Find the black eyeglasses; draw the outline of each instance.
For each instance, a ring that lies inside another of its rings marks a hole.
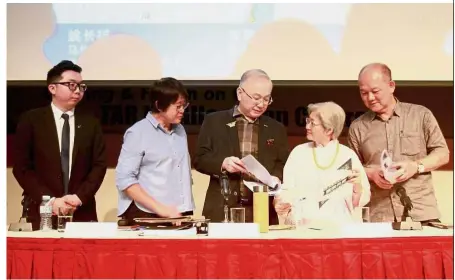
[[[272,96],[264,98],[258,97],[253,97],[249,94],[241,87],[239,87],[249,98],[253,100],[256,105],[260,105],[258,104],[262,103],[266,105],[270,105],[273,101]]]
[[[80,92],[85,92],[87,89],[87,85],[82,83],[70,82],[57,82],[59,83],[54,83],[52,84],[57,84],[67,86],[70,90],[74,92],[78,88]]]

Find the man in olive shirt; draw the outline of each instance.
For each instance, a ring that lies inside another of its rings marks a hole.
[[[413,207],[407,214],[415,221],[427,222],[439,220],[440,216],[434,191],[431,172],[449,162],[449,152],[446,141],[434,116],[430,110],[420,105],[401,102],[394,97],[395,83],[392,79],[391,71],[385,64],[374,63],[364,66],[359,74],[358,81],[361,98],[365,105],[369,110],[350,125],[348,140],[350,146],[358,155],[364,166],[371,185],[370,218],[372,222],[385,222],[400,221],[406,218],[403,199],[407,195]],[[394,163],[393,167],[402,173],[393,184],[386,180],[380,166],[380,157],[383,150],[388,152]]]

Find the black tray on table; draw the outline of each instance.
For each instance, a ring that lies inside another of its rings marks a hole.
[[[139,227],[147,229],[172,230],[184,229],[188,229],[194,226],[198,228],[203,226],[207,227],[207,223],[209,222],[209,219],[201,218],[194,218],[191,216],[182,216],[184,217],[168,218],[134,218],[132,224],[128,224],[128,221],[123,219],[119,220],[118,223],[119,229],[128,229],[132,230],[140,228]]]
[[[148,229],[170,230],[183,229],[187,229],[191,228],[194,224],[194,222],[191,217],[187,216],[182,217],[172,218],[135,218],[134,221],[135,224]]]

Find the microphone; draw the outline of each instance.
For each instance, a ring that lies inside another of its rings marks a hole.
[[[220,175],[220,180],[221,192],[225,200],[228,200],[228,196],[230,195],[229,180],[229,179],[226,173],[222,173],[221,177]]]
[[[408,211],[412,209],[413,207],[412,202],[408,195],[407,196],[406,189],[403,187],[401,186],[397,188],[396,192],[399,197],[400,197],[400,201],[404,207],[406,213],[406,217],[408,215]]]
[[[22,199],[21,204],[23,207],[22,216],[20,217],[25,218],[27,218],[28,217],[29,207],[31,203],[31,199],[27,196],[24,196],[23,201]]]
[[[400,197],[400,201],[404,207],[403,213],[402,217],[401,222],[393,222],[391,227],[395,230],[422,230],[422,226],[421,222],[417,222],[413,221],[411,217],[409,216],[409,212],[413,207],[412,201],[411,200],[409,196],[407,195],[406,190],[403,186],[399,186],[396,190],[397,195]]]
[[[223,223],[228,223],[229,221],[229,208],[228,204],[230,192],[229,181],[229,179],[226,173],[224,172],[223,172],[220,177],[221,194],[223,195],[224,201],[223,205],[224,213],[224,218]]]
[[[10,231],[20,231],[29,232],[33,231],[33,228],[31,223],[27,222],[28,215],[30,206],[32,202],[31,198],[28,196],[24,195],[23,199],[21,203],[23,207],[21,218],[20,217],[19,222],[13,223],[11,223],[8,229]]]

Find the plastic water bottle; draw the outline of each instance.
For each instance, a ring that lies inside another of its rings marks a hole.
[[[40,205],[40,230],[43,231],[48,231],[52,230],[52,206],[48,205],[46,204],[48,204],[50,200],[50,196],[48,196],[44,195],[43,197],[42,195],[42,202]]]

